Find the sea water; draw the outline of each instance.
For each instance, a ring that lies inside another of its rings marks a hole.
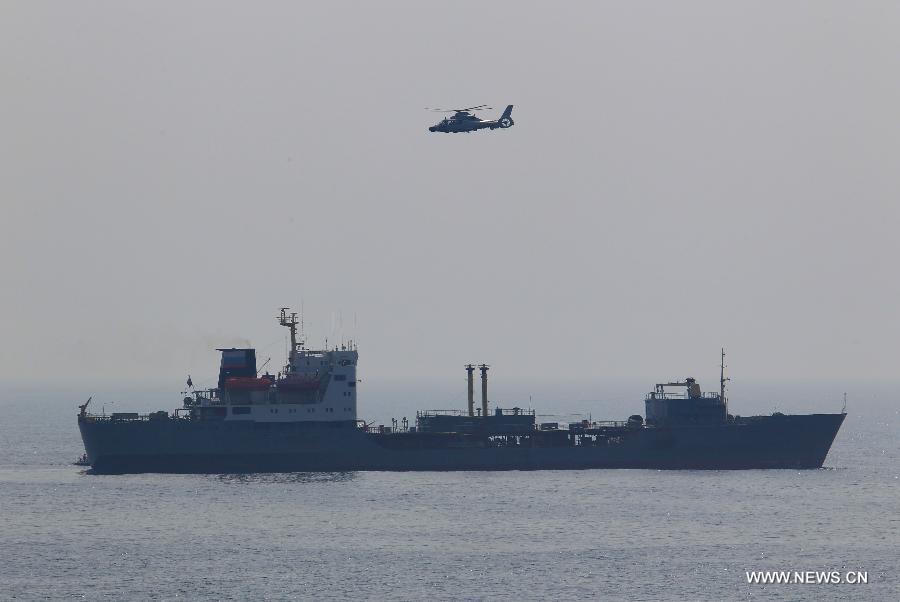
[[[610,599],[614,600],[837,599],[900,600],[900,450],[897,407],[888,399],[852,407],[822,470],[687,471],[611,470],[510,472],[386,473],[370,472],[237,475],[92,475],[71,463],[82,451],[73,402],[41,398],[40,392],[5,391],[0,404],[0,599],[227,600],[268,599]],[[746,571],[864,571],[868,584],[748,584]]]

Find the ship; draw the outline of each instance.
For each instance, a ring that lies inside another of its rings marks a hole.
[[[621,421],[537,422],[533,408],[488,408],[488,364],[467,364],[468,408],[456,410],[420,410],[413,425],[405,418],[382,426],[357,418],[357,346],[353,341],[316,350],[307,348],[297,313],[283,307],[277,321],[291,331],[287,362],[277,374],[259,373],[254,348],[222,348],[217,387],[195,390],[189,378],[180,409],[147,413],[122,412],[91,414],[87,403],[79,405],[78,424],[91,474],[200,473],[505,470],[576,469],[821,469],[847,412],[742,416],[730,414],[726,396],[725,355],[723,348],[719,392],[703,392],[695,379],[660,383],[644,398],[644,415],[634,414]],[[475,407],[474,392],[475,370],[481,375],[481,407]]]

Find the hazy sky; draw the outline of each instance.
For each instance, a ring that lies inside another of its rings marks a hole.
[[[215,380],[216,346],[251,341],[275,366],[283,362],[285,332],[274,320],[278,306],[304,303],[310,340],[358,338],[363,379],[460,380],[467,361],[492,363],[494,378],[565,382],[631,378],[648,382],[694,374],[714,387],[720,345],[729,348],[732,370],[746,379],[896,379],[900,362],[900,235],[900,3],[894,2],[378,2],[5,2],[0,5],[0,375],[4,381],[157,380]],[[464,135],[428,134],[435,117],[424,107],[481,105],[515,104],[513,129]]]

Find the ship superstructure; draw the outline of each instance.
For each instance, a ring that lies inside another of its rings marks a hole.
[[[286,365],[277,375],[258,374],[255,349],[247,348],[216,349],[221,353],[218,387],[211,389],[190,391],[178,413],[194,419],[221,419],[231,421],[276,422],[343,422],[353,424],[357,422],[356,371],[358,353],[352,341],[331,349],[319,350],[307,349],[304,336],[298,334],[299,316],[282,307],[278,323],[290,329],[290,346]]]
[[[695,379],[661,383],[645,398],[645,417],[636,414],[623,421],[538,422],[532,408],[488,406],[488,364],[466,364],[468,395],[466,410],[420,410],[412,426],[406,418],[378,427],[357,418],[357,347],[351,342],[320,350],[307,349],[298,315],[283,307],[277,321],[291,331],[287,362],[277,374],[259,374],[254,348],[222,348],[219,376],[216,388],[188,391],[181,408],[142,415],[136,413],[88,414],[88,402],[79,406],[78,424],[92,471],[99,473],[148,472],[241,472],[395,470],[514,470],[610,468],[697,469],[821,468],[846,413],[739,417],[729,414],[723,349],[719,392],[704,393]],[[481,408],[474,405],[474,371],[481,374]]]

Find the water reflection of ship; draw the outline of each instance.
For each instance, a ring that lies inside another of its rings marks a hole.
[[[216,479],[221,482],[238,484],[249,483],[278,484],[303,483],[336,483],[353,481],[359,477],[359,471],[343,471],[341,472],[290,472],[268,473],[264,472],[250,473],[235,473],[215,475]]]

